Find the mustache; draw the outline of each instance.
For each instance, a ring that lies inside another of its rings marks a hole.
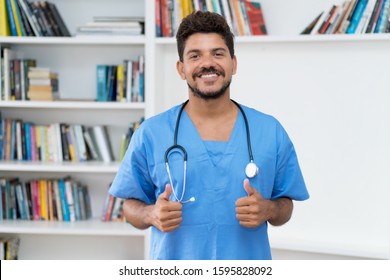
[[[208,68],[202,68],[197,72],[193,74],[193,79],[194,79],[201,76],[201,75],[205,75],[209,74],[214,73],[216,74],[224,77],[225,76],[225,72],[217,69],[214,67],[210,67]]]

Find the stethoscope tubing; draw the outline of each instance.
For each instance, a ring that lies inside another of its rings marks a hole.
[[[177,144],[178,130],[179,132],[179,125],[181,118],[182,113],[189,100],[186,100],[182,105],[178,114],[175,126],[174,137],[174,142],[172,146],[167,149],[164,155],[164,158],[169,179],[172,188],[172,192],[177,202],[184,203],[196,201],[193,197],[187,201],[183,201],[185,192],[186,184],[187,162],[187,157],[188,157],[186,149],[182,146]],[[169,163],[169,155],[174,150],[180,150],[183,154],[184,163],[183,170],[183,188],[181,197],[179,199],[176,194],[175,189],[173,186],[173,182],[170,170]],[[231,100],[238,108],[243,116],[245,124],[246,129],[247,143],[248,150],[250,163],[248,165],[252,164],[257,169],[255,174],[251,178],[257,175],[258,170],[257,166],[254,162],[251,144],[249,124],[245,113],[243,109],[240,104],[235,101],[231,99]]]

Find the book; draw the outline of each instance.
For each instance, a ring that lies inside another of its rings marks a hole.
[[[347,30],[346,31],[347,34],[354,34],[358,25],[359,21],[360,21],[364,11],[368,2],[368,0],[359,0],[356,6],[356,8],[352,17],[349,25]]]
[[[101,161],[103,161],[103,158],[97,141],[96,138],[95,134],[94,129],[93,127],[88,127],[85,132],[88,136],[85,137],[90,137],[91,141],[90,142],[92,143],[86,142],[90,145],[92,146],[89,148],[95,150],[96,154],[96,160]]]
[[[8,17],[7,7],[6,4],[6,0],[0,0],[0,36],[10,36],[11,34],[9,22]]]
[[[331,5],[331,6],[323,11],[322,12],[321,16],[315,25],[312,29],[310,34],[319,34],[319,31],[321,27],[322,27],[325,22],[326,19],[329,14],[329,11],[332,9],[333,5]]]
[[[13,73],[12,78],[13,76],[14,92],[14,99],[17,100],[22,100],[22,93],[21,78],[22,80],[21,73],[21,60],[19,59],[14,59],[12,60],[13,66]]]
[[[72,183],[73,183],[71,179],[69,178],[68,178],[64,180],[65,186],[65,191],[66,201],[69,211],[69,221],[73,222],[74,221],[76,220],[75,206],[74,201],[73,190]]]
[[[382,8],[383,0],[377,0],[373,9],[373,11],[370,18],[368,23],[367,28],[365,31],[365,33],[373,33],[375,29],[376,23],[379,17],[380,12]]]
[[[356,33],[359,34],[365,33],[365,31],[367,28],[368,23],[374,7],[376,0],[369,0],[364,11],[360,21],[356,30]]]
[[[41,220],[49,220],[48,211],[48,197],[47,184],[46,180],[42,179],[38,180],[39,184],[40,194],[40,204],[41,208],[40,217]]]
[[[303,35],[306,35],[311,34],[312,31],[315,26],[318,22],[324,12],[321,12],[319,15],[314,18],[310,24],[306,26],[302,32],[299,34]]]
[[[18,0],[21,9],[26,16],[31,27],[35,36],[39,37],[42,36],[42,32],[39,25],[35,15],[31,10],[31,9],[28,3],[27,4],[27,0]]]
[[[78,194],[79,182],[75,181],[72,181],[72,192],[74,204],[75,220],[77,221],[81,220],[81,206],[79,196]]]
[[[250,36],[251,34],[251,30],[250,25],[246,8],[245,0],[239,0],[239,4],[240,12],[243,18],[244,24],[244,35],[246,35]],[[212,0],[214,1],[216,0]],[[219,11],[218,13],[220,13]]]
[[[325,34],[326,31],[329,26],[331,21],[335,14],[338,8],[338,6],[336,5],[332,5],[332,7],[329,11],[323,22],[318,31],[319,34]]]
[[[256,1],[249,0],[245,0],[246,14],[247,12],[249,24],[252,36],[253,35],[267,35],[267,32],[264,18],[262,8],[260,2]]]
[[[104,102],[107,101],[107,91],[108,73],[108,69],[107,65],[103,65],[101,64],[96,66],[96,101],[100,102]]]
[[[19,0],[15,0],[16,6],[18,7],[21,19],[22,26],[24,27],[25,35],[26,36],[35,36],[34,31],[33,31],[26,14],[25,13],[22,8],[19,2]]]
[[[13,36],[18,36],[18,32],[17,30],[16,23],[14,15],[12,8],[11,0],[6,0],[6,4],[8,20],[9,22],[10,34]]]
[[[4,48],[3,51],[3,59],[4,69],[3,67],[4,73],[4,95],[3,93],[4,100],[11,100],[11,61],[15,59],[16,59],[16,52],[9,48]]]
[[[30,186],[32,201],[32,206],[33,210],[32,214],[33,216],[33,220],[40,220],[41,214],[40,197],[40,193],[39,184],[37,180],[33,180],[31,181],[30,182]]]
[[[46,4],[48,8],[51,12],[58,26],[61,36],[66,37],[71,37],[71,33],[70,33],[68,28],[66,24],[56,6],[54,3],[45,1]]]
[[[62,157],[64,161],[71,161],[69,149],[69,144],[67,138],[67,133],[66,129],[67,125],[68,124],[62,123],[59,124],[60,128],[61,141],[62,151]]]
[[[11,7],[15,24],[17,35],[17,36],[22,37],[20,36],[25,36],[25,31],[23,26],[21,17],[18,5],[16,4],[16,0],[10,0]]]
[[[67,200],[66,189],[65,181],[66,179],[61,178],[58,183],[59,193],[60,197],[62,214],[63,218],[63,221],[70,221],[70,212],[69,205]]]
[[[109,138],[109,136],[107,132],[107,128],[104,126],[99,125],[95,125],[94,127],[93,125],[93,131],[96,138],[96,141],[98,145],[98,148],[101,154],[103,161],[108,163],[114,161],[111,144]]]
[[[55,201],[56,213],[57,214],[56,217],[58,221],[63,221],[63,217],[62,210],[61,200],[59,188],[59,180],[53,180],[53,196]]]
[[[83,131],[83,126],[79,124],[74,124],[73,127],[74,131],[75,139],[77,143],[77,148],[79,161],[87,161],[87,150],[86,145],[84,140]]]
[[[124,101],[124,66],[123,64],[119,64],[117,67],[116,80],[117,84],[116,85],[116,100],[120,102]]]
[[[61,33],[58,25],[51,10],[48,5],[48,2],[46,1],[40,1],[39,4],[40,4],[40,8],[45,18],[48,25],[48,27],[51,31],[52,32],[52,36],[56,36],[57,37],[61,36]]]
[[[390,0],[384,0],[383,2],[381,11],[375,27],[374,33],[384,33],[386,28],[386,25],[389,13],[390,1]]]
[[[223,10],[223,15],[225,18],[229,26],[233,33],[234,31],[234,27],[233,20],[231,12],[230,4],[230,0],[222,0],[221,2],[222,12]],[[202,8],[197,8],[200,9]]]
[[[239,1],[241,0],[232,0],[232,10],[234,14],[234,22],[237,27],[237,31],[238,31],[237,35],[241,36],[245,35],[245,31],[244,24],[245,24],[243,16],[241,12],[240,4]]]
[[[334,33],[337,29],[339,25],[340,19],[343,13],[343,11],[345,7],[345,1],[340,7],[339,5],[335,14],[331,20],[329,25],[325,32],[325,34],[334,34]]]
[[[353,10],[355,3],[356,5],[356,0],[350,0],[345,6],[343,13],[342,18],[337,29],[334,33],[339,34],[344,34],[346,31],[349,25],[349,21],[348,19]]]
[[[74,133],[73,125],[66,125],[66,133],[68,145],[68,148],[70,156],[70,160],[74,162],[79,162],[79,154],[77,148],[77,144],[76,139]]]

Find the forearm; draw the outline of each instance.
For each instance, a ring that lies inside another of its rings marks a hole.
[[[292,200],[288,198],[283,197],[272,201],[273,204],[272,215],[268,220],[268,222],[274,226],[279,226],[284,224],[290,220],[292,214],[293,208],[293,204]]]
[[[142,201],[134,199],[129,199],[124,202],[124,203],[123,207],[124,215],[127,221],[135,227],[139,229],[146,229],[152,225],[150,216],[151,208],[154,206],[150,205],[149,205]]]

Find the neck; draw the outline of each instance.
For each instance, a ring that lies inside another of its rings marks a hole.
[[[238,113],[238,108],[230,99],[227,94],[227,97],[223,97],[213,100],[205,100],[195,97],[191,97],[186,107],[185,108],[186,112],[194,124],[202,140],[228,141],[232,132]]]
[[[213,118],[211,119],[217,118],[220,116],[225,116],[235,112],[237,108],[235,104],[231,101],[229,95],[225,95],[217,99],[213,99],[205,100],[195,96],[190,96],[189,101],[185,109],[188,115],[198,118],[206,119]]]

